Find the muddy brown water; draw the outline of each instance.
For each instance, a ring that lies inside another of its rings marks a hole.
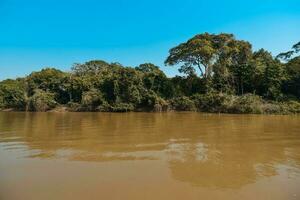
[[[132,200],[184,200],[204,199],[223,200],[279,200],[300,199],[300,116],[233,115],[227,115],[192,113],[125,113],[121,114],[111,113],[0,113],[0,200],[75,200],[79,199]]]

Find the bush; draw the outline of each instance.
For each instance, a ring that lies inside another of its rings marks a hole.
[[[258,96],[253,94],[244,94],[246,95],[238,96],[234,99],[233,103],[228,109],[229,112],[232,113],[242,113],[247,114],[245,113],[259,114],[263,113],[263,103],[264,103],[261,97]]]
[[[108,111],[115,112],[127,112],[132,111],[134,110],[134,106],[132,104],[126,103],[117,103],[115,104],[111,106],[110,105],[110,110]]]
[[[262,113],[264,112],[263,107],[264,103],[262,99],[258,96],[253,94],[247,94],[240,96],[229,95],[227,94],[222,93],[210,92],[211,93],[203,94],[198,94],[193,96],[193,98],[196,104],[197,109],[204,112],[208,112],[231,113],[239,113],[243,114],[250,113],[255,114]],[[277,112],[275,111],[271,111],[271,106],[268,107],[270,113],[271,112]]]
[[[163,99],[162,98],[158,98],[153,107],[153,110],[151,111],[158,112],[167,111],[169,110],[169,106],[168,102],[167,102]]]
[[[268,114],[286,114],[286,112],[281,104],[273,102],[267,102],[269,103],[264,103],[262,106],[263,113]]]
[[[74,102],[69,102],[67,105],[69,111],[77,112],[81,110],[81,104]]]
[[[206,94],[197,94],[192,97],[193,101],[194,100],[196,107],[199,111],[208,112],[225,112],[229,109],[228,108],[232,103],[233,98],[231,95],[227,95],[223,93],[211,92],[210,92]]]
[[[140,110],[153,111],[159,112],[168,110],[168,104],[165,100],[158,96],[155,92],[151,91],[149,92],[147,92],[143,97],[140,104],[137,106],[137,110],[142,111]]]
[[[4,108],[4,102],[3,97],[0,93],[0,110]]]
[[[300,113],[300,103],[297,101],[291,101],[281,102],[277,102],[271,101],[273,102],[268,102],[262,105],[263,111],[263,113],[270,114],[295,114]]]
[[[103,97],[102,93],[96,89],[92,89],[88,91],[83,93],[81,102],[82,104],[80,110],[85,111],[96,111],[96,110],[101,104],[106,103],[106,102]]]
[[[111,105],[107,102],[103,102],[100,106],[97,107],[96,111],[105,112],[110,112],[112,109]]]
[[[288,62],[280,64],[278,59],[273,59],[272,55],[264,50],[254,51],[250,60],[244,62],[251,48],[245,43],[241,52],[236,52],[227,59],[233,59],[233,63],[225,65],[215,62],[210,75],[201,77],[196,75],[195,71],[191,67],[195,64],[188,59],[181,69],[186,75],[169,78],[156,66],[150,63],[143,64],[135,68],[125,67],[118,63],[108,63],[97,60],[75,65],[69,74],[53,68],[48,68],[35,72],[24,78],[10,79],[0,81],[0,109],[17,110],[46,111],[60,105],[55,111],[63,111],[66,103],[70,111],[126,112],[131,111],[154,111],[158,112],[170,110],[187,111],[196,111],[222,113],[256,113],[281,114],[300,113],[300,61],[299,56],[292,59]],[[170,64],[175,64],[182,61],[170,57]],[[261,95],[261,97],[251,94],[236,96],[244,93],[251,92]],[[214,40],[215,35],[210,39]]]
[[[0,83],[0,108],[12,108],[16,110],[25,110],[27,102],[26,93],[24,88],[24,84],[23,80],[12,80],[8,79],[1,82]]]
[[[282,108],[283,112],[287,114],[292,113],[297,114],[295,113],[300,113],[300,102],[294,101],[290,101],[282,103]]]
[[[117,103],[110,105],[108,102],[104,101],[99,104],[101,105],[90,107],[86,107],[88,106],[77,103],[71,102],[73,103],[68,103],[68,106],[70,111],[79,112],[91,111],[104,112],[129,112],[134,110],[134,108],[133,104],[123,103]]]
[[[55,100],[55,94],[48,92],[46,92],[42,90],[36,90],[34,94],[29,100],[29,110],[32,111],[46,111],[55,108],[55,107],[57,104]]]
[[[178,97],[171,100],[170,103],[172,107],[172,109],[180,111],[196,111],[196,107],[194,101],[193,101],[187,97],[183,96],[184,97]]]

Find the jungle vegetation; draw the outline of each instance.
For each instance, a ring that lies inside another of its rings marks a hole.
[[[143,111],[167,111],[171,110],[231,113],[300,113],[300,42],[294,45],[291,50],[280,54],[275,57],[263,48],[253,52],[252,46],[249,42],[236,39],[233,34],[213,34],[205,33],[199,34],[171,49],[164,63],[169,66],[178,67],[182,76],[167,77],[159,67],[150,63],[145,63],[135,67],[129,67],[123,66],[119,63],[110,63],[100,60],[94,60],[81,64],[74,64],[69,72],[64,72],[54,68],[46,68],[22,78],[4,80],[0,82],[0,110],[11,109],[21,111],[46,111],[63,107],[70,111],[89,111],[112,112]]]

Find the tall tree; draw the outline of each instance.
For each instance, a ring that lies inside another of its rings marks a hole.
[[[39,89],[48,92],[56,93],[56,95],[55,99],[60,103],[66,103],[69,99],[69,97],[65,87],[64,86],[63,81],[68,75],[68,74],[59,70],[52,68],[45,68],[40,71],[31,73],[27,78],[27,91],[29,96],[33,95],[37,89]]]
[[[284,92],[289,95],[292,95],[300,99],[300,56],[299,56],[292,59],[285,65],[287,74],[287,78],[284,82],[283,87]]]
[[[193,68],[197,68],[200,72],[200,75],[206,78],[211,77],[213,73],[213,68],[216,63],[221,63],[233,61],[237,61],[237,56],[243,46],[242,44],[248,45],[248,48],[251,49],[251,45],[248,43],[243,41],[239,41],[235,39],[234,35],[230,34],[223,33],[218,35],[214,34],[205,33],[203,34],[199,34],[190,39],[186,42],[179,45],[173,48],[169,51],[169,55],[164,63],[167,65],[175,65],[180,64],[180,71],[187,73],[193,73]]]
[[[295,46],[294,44],[292,48],[294,49],[295,53],[298,53],[300,50],[300,42],[296,43]]]
[[[299,52],[300,52],[300,42],[299,42],[295,44],[294,44],[292,48],[292,50],[278,54],[276,58],[286,61],[290,60],[293,56]]]

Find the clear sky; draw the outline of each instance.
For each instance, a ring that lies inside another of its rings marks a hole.
[[[146,62],[152,62],[160,66],[170,77],[176,73],[178,69],[163,66],[163,62],[167,55],[170,48],[186,40],[196,34],[205,32],[216,33],[225,32],[234,33],[238,39],[249,40],[253,45],[254,49],[265,48],[275,55],[290,48],[295,43],[300,41],[300,0],[214,0],[153,0],[149,1],[137,0],[0,0],[0,79],[22,76],[47,66],[55,67],[64,70],[69,70],[73,63],[81,63],[93,59],[101,59],[111,62],[119,62],[127,66],[134,66]]]

